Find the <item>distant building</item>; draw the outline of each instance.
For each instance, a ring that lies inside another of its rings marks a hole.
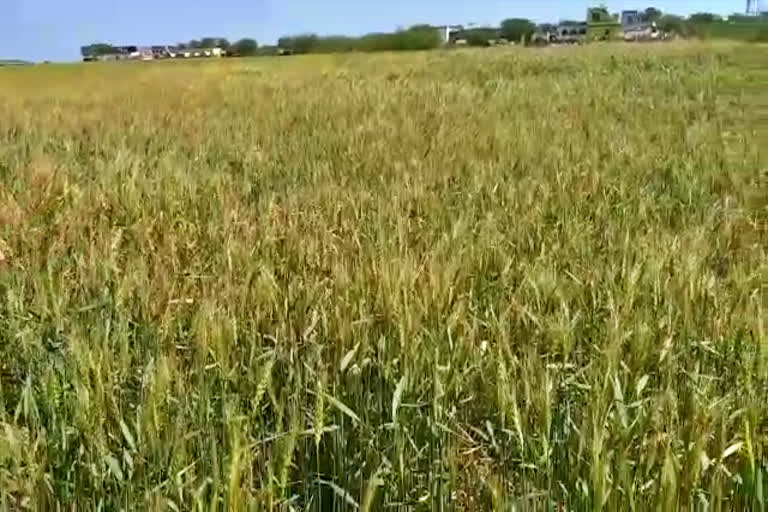
[[[622,26],[617,16],[612,15],[605,7],[588,8],[587,17],[587,40],[592,41],[603,41],[619,39],[622,35]]]
[[[9,66],[24,66],[33,65],[33,63],[31,62],[20,60],[12,59],[8,60],[4,60],[0,59],[0,67]]]
[[[464,27],[461,25],[443,25],[434,27],[440,36],[441,40],[443,44],[447,44],[455,42],[456,38],[456,34],[463,31]]]
[[[180,58],[203,58],[222,57],[226,52],[220,48],[179,48],[171,46],[157,45],[141,47],[133,45],[123,46],[114,46],[102,44],[81,47],[81,53],[84,61],[140,60],[148,61],[157,59]]]
[[[151,48],[153,59],[161,59],[172,58],[172,53],[171,49],[167,46],[154,45]]]
[[[663,35],[659,30],[655,22],[648,22],[643,19],[641,14],[638,11],[631,10],[627,11],[623,11],[621,15],[621,22],[624,41],[641,41],[663,39]]]
[[[130,45],[128,46],[121,46],[115,47],[117,60],[130,60],[135,59],[139,57],[139,47]]]
[[[637,27],[641,27],[644,23],[641,15],[639,11],[635,10],[624,10],[621,15],[621,22],[623,30],[632,29]]]
[[[581,22],[577,23],[562,23],[557,27],[554,39],[558,42],[567,43],[580,43],[586,41],[587,35],[587,30],[588,26],[586,22]]]
[[[148,60],[153,60],[154,56],[153,51],[151,47],[139,47],[135,53],[133,54],[134,58],[147,61]]]

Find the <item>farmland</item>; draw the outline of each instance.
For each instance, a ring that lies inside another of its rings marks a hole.
[[[30,67],[0,71],[0,503],[0,509],[259,510],[593,510],[759,509],[768,497],[768,339],[766,318],[768,188],[764,152],[768,145],[767,47],[672,42],[665,45],[597,45],[581,48],[511,49],[175,62]]]

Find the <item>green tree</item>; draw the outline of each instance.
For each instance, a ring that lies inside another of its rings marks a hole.
[[[712,23],[722,21],[722,19],[719,15],[711,13],[696,13],[689,16],[689,21],[696,23]]]
[[[366,52],[385,51],[424,50],[438,48],[442,42],[439,32],[433,27],[422,25],[392,33],[371,33],[359,38],[340,36],[331,36],[321,37],[311,34],[281,37],[278,41],[278,47],[282,50],[286,50],[293,54],[314,53],[330,53],[352,51],[362,51]]]
[[[696,23],[678,16],[672,15],[665,15],[657,22],[658,26],[662,31],[676,34],[685,37],[706,37],[706,31],[702,29],[702,23]]]
[[[483,47],[490,46],[492,40],[498,40],[501,36],[499,29],[484,27],[479,27],[466,30],[458,34],[458,38],[466,40],[468,45],[472,46]]]
[[[438,31],[433,28],[416,27],[406,31],[398,32],[392,35],[392,50],[426,50],[438,48],[442,44],[442,39]]]
[[[740,13],[735,13],[728,16],[728,22],[744,23],[748,23],[756,21],[758,22],[761,21],[759,17],[754,16],[750,16]]]
[[[116,52],[115,48],[112,45],[104,43],[96,43],[88,46],[82,47],[81,52],[84,56],[89,55],[95,56],[112,54]]]
[[[312,51],[323,53],[346,52],[355,50],[358,40],[354,38],[340,35],[332,35],[318,38]]]
[[[316,50],[315,46],[318,40],[318,36],[314,34],[302,34],[300,35],[280,38],[278,42],[279,48],[289,50],[293,53],[298,54],[309,53]]]
[[[358,50],[367,51],[391,51],[424,50],[433,49],[439,47],[442,42],[441,36],[436,29],[421,26],[392,33],[378,33],[368,34],[359,39],[356,45]]]
[[[491,45],[489,41],[487,35],[480,31],[476,31],[470,30],[466,35],[465,39],[466,39],[468,45],[476,47],[487,47]]]
[[[523,37],[526,41],[529,40],[536,30],[536,25],[528,19],[515,18],[504,20],[501,25],[501,36],[509,41],[514,42],[522,41]]]
[[[217,48],[226,49],[230,47],[230,43],[226,38],[218,37],[204,37],[200,42],[202,48]]]
[[[647,22],[658,22],[661,17],[662,17],[663,13],[658,9],[654,7],[647,7],[641,15],[642,21]]]
[[[753,42],[762,43],[768,43],[768,27],[763,26],[755,33],[752,39]]]
[[[674,33],[681,35],[685,35],[685,21],[681,16],[669,15],[663,15],[657,22],[659,29],[665,32]]]
[[[258,48],[258,43],[253,39],[248,38],[244,38],[237,41],[229,47],[229,51],[237,55],[246,56],[256,55]]]
[[[198,49],[202,48],[202,46],[201,41],[197,40],[192,40],[188,43],[187,47],[191,49]]]

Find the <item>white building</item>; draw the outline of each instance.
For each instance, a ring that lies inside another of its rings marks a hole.
[[[439,33],[443,44],[449,44],[452,40],[452,34],[465,30],[462,25],[444,25],[435,27],[435,28]]]

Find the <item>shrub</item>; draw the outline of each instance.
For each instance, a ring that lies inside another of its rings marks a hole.
[[[768,26],[764,26],[766,27],[761,27],[755,34],[753,38],[753,42],[764,43],[768,43]]]

